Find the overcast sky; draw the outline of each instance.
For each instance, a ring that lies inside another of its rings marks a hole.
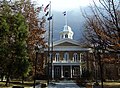
[[[74,33],[74,39],[78,40],[82,34],[83,28],[83,19],[82,14],[80,9],[85,7],[85,8],[89,6],[92,1],[92,0],[31,0],[35,2],[34,3],[40,6],[46,7],[49,3],[51,1],[51,8],[54,20],[54,40],[60,39],[59,38],[59,32],[62,31],[65,24],[65,22],[63,12],[66,11],[67,11],[67,16],[68,24],[72,29],[72,30]],[[48,26],[46,21],[46,29],[48,29]],[[95,0],[96,4],[98,0]],[[44,11],[43,14],[45,14]],[[46,33],[48,33],[47,31]]]
[[[75,9],[79,9],[81,7],[85,7],[91,4],[89,3],[92,3],[92,0],[31,0],[33,1],[39,5],[42,5],[43,3],[44,7],[51,1],[51,6],[52,10],[59,11],[66,11]],[[95,0],[96,3],[98,0]]]

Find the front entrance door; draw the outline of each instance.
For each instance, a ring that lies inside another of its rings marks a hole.
[[[63,75],[65,78],[69,78],[70,76],[70,66],[63,66]]]
[[[55,78],[59,79],[61,76],[61,67],[59,66],[55,66],[54,69],[54,78]]]

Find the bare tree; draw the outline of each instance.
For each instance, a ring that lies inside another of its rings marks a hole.
[[[89,43],[91,43],[91,45],[94,45],[94,50],[96,51],[95,53],[95,57],[96,59],[96,55],[97,55],[99,67],[100,67],[100,73],[101,77],[102,87],[103,88],[103,62],[102,62],[104,58],[104,55],[105,51],[113,52],[116,53],[120,53],[120,1],[118,0],[99,0],[99,7],[95,2],[95,0],[93,0],[94,6],[91,5],[90,7],[92,12],[92,15],[85,14],[84,17],[86,18],[85,31],[85,36]]]
[[[94,42],[100,44],[101,41],[102,45],[104,45],[106,50],[111,51],[118,52],[119,54],[120,50],[120,1],[118,0],[99,0],[100,6],[98,7],[96,3],[95,2],[96,1],[93,1],[94,3],[94,7],[91,6],[91,10],[93,14],[93,16],[92,17],[87,15],[86,16],[86,32],[88,36],[87,35],[88,40],[90,40],[92,44]]]

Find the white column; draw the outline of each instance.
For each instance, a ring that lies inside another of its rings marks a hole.
[[[81,56],[82,54],[80,52],[80,78],[82,74],[82,67],[81,64],[82,66],[81,61]]]
[[[61,65],[61,78],[63,78],[63,65]]]
[[[52,65],[52,79],[54,79],[54,65]]]
[[[72,77],[72,65],[70,66],[71,74],[71,79]]]

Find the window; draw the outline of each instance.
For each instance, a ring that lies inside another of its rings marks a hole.
[[[73,72],[73,73],[74,76],[78,76],[80,72],[79,69],[79,67],[74,67]]]
[[[68,38],[68,34],[65,34],[65,38]]]
[[[55,69],[55,74],[58,75],[60,74],[60,69],[61,68],[57,67]]]
[[[66,51],[66,53],[64,53],[64,60],[67,61],[68,61],[69,57],[69,55]]]
[[[86,61],[85,57],[85,53],[81,53],[81,61],[84,62]]]
[[[59,53],[56,53],[55,57],[56,61],[59,61],[59,55],[60,57]]]
[[[49,57],[50,63],[52,59],[52,54],[51,52]]]
[[[63,35],[61,35],[62,40],[63,39]]]
[[[77,61],[78,59],[78,55],[79,54],[75,53],[73,55],[73,61]]]

